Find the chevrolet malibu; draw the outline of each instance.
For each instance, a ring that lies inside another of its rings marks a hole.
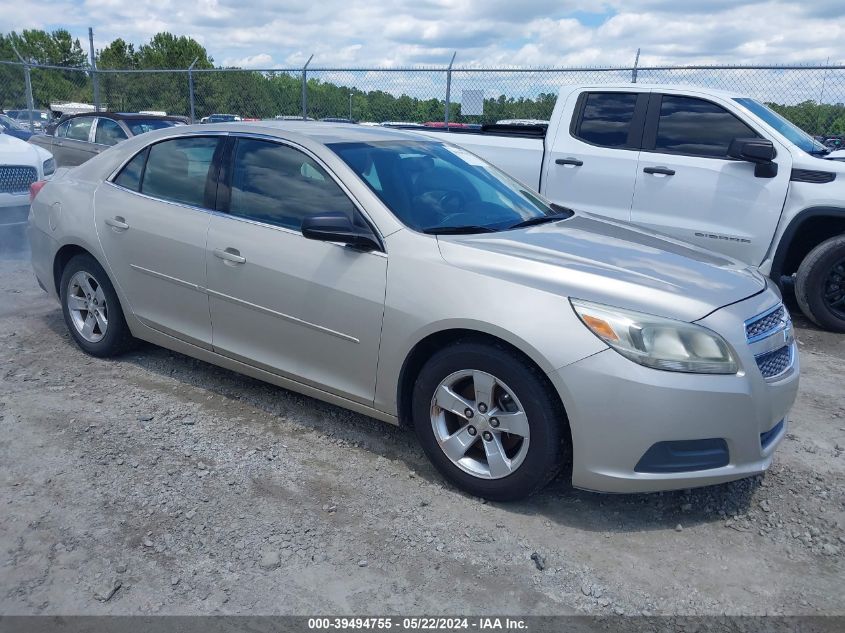
[[[47,183],[33,184],[29,231],[34,271],[42,287],[60,302],[70,335],[85,352],[102,357],[120,354],[138,338],[391,423],[412,426],[425,452],[442,475],[467,492],[494,500],[515,500],[539,489],[566,466],[576,487],[605,492],[642,492],[715,484],[764,472],[785,433],[798,385],[799,367],[790,317],[771,281],[739,263],[653,233],[556,206],[467,151],[408,132],[325,123],[285,122],[212,124],[165,129],[128,140]]]

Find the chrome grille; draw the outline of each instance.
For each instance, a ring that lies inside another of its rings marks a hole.
[[[768,379],[773,378],[785,372],[792,364],[792,351],[790,345],[786,345],[778,349],[761,355],[756,357],[757,364],[764,378]]]
[[[37,172],[36,168],[27,166],[0,166],[0,193],[27,193],[30,185],[37,180]]]
[[[782,328],[785,318],[785,310],[782,304],[772,310],[745,323],[746,336],[748,341],[757,340],[764,337],[772,332]]]

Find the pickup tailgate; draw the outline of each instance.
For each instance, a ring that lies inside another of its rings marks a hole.
[[[544,140],[540,138],[527,138],[515,136],[500,136],[488,134],[459,133],[431,130],[413,130],[415,132],[433,139],[458,145],[479,156],[536,191],[540,189],[540,177],[544,155]]]

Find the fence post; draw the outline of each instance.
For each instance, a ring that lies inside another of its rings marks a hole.
[[[96,112],[100,112],[100,101],[98,77],[93,39],[93,30],[90,26],[88,30],[89,38],[90,60],[93,89],[94,108]]]
[[[189,101],[190,111],[190,123],[195,124],[195,101],[194,92],[193,75],[192,71],[199,58],[200,57],[196,57],[188,68]]]
[[[30,131],[34,133],[34,123],[32,117],[32,111],[34,108],[34,102],[32,90],[30,69],[30,65],[20,54],[14,44],[15,43],[10,42],[13,50],[20,61],[24,68],[25,80],[25,86],[27,102],[29,125]]]
[[[446,127],[448,128],[450,117],[450,106],[451,84],[451,77],[453,64],[457,53],[455,51],[451,59],[447,69],[447,75],[446,92],[445,105],[444,122]]]
[[[640,55],[640,48],[638,48],[636,54],[635,60],[632,71],[632,83],[637,83],[637,78],[638,62]]]
[[[307,121],[307,69],[314,55],[312,54],[308,59],[303,67],[302,72],[302,92],[301,96],[302,106],[302,119]]]

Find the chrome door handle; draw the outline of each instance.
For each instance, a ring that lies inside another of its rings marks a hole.
[[[125,230],[129,228],[129,226],[121,216],[117,216],[113,218],[106,218],[105,221],[106,224],[116,229],[121,230]]]
[[[671,176],[675,174],[675,171],[671,169],[664,167],[661,166],[657,167],[645,167],[643,170],[644,173],[651,174],[657,174],[667,176]]]
[[[242,264],[246,262],[246,258],[240,255],[238,250],[231,248],[223,249],[214,249],[215,256],[226,261],[238,264]]]

